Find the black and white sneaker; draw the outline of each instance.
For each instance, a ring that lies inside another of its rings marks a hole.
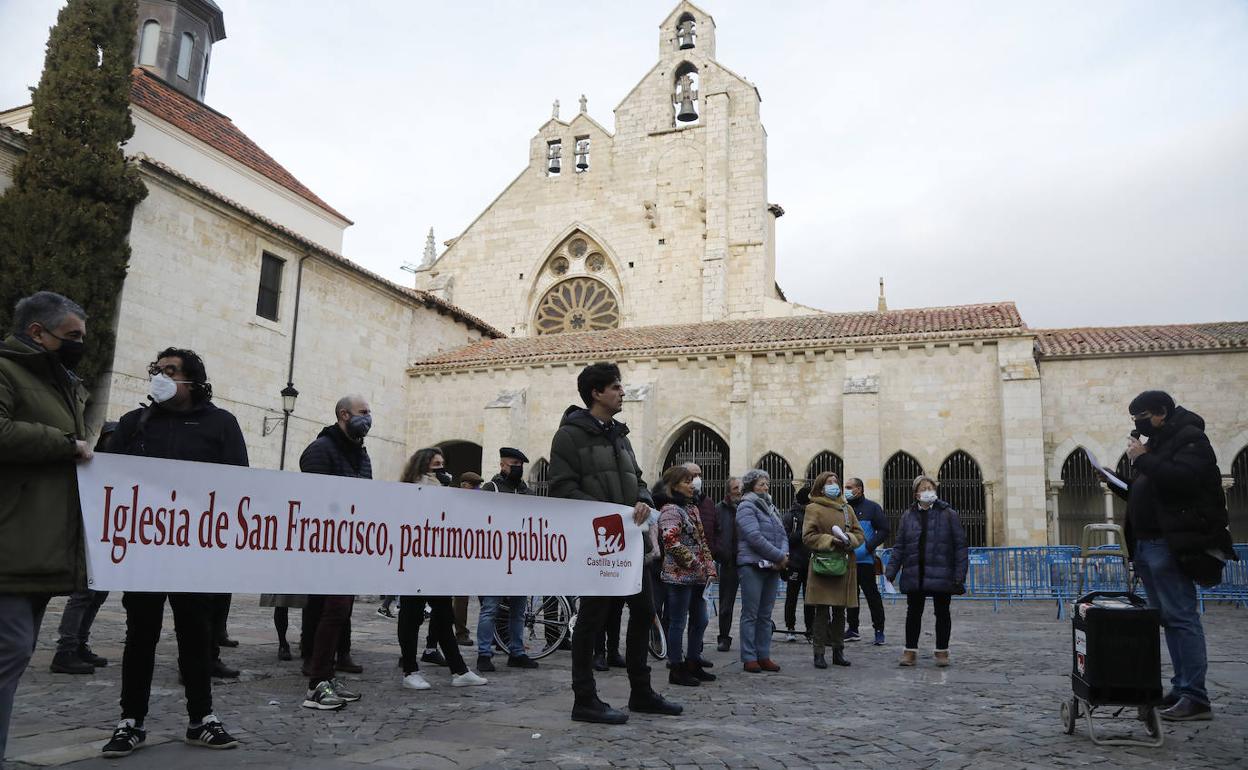
[[[361,694],[352,691],[343,686],[337,678],[329,680],[330,685],[338,697],[344,701],[350,703],[357,702],[362,698]]]
[[[214,749],[233,749],[240,743],[227,733],[215,715],[206,715],[199,727],[188,727],[185,739],[186,743],[197,746]]]
[[[133,719],[123,719],[119,723],[111,738],[104,746],[102,752],[104,757],[110,758],[125,757],[144,744],[146,737],[146,731],[141,727],[137,726]]]
[[[301,705],[305,708],[319,710],[337,710],[345,707],[347,701],[338,695],[330,681],[321,681],[312,689],[308,690],[305,699]]]

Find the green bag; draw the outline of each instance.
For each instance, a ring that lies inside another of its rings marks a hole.
[[[842,551],[830,551],[826,552],[816,552],[811,555],[811,565],[813,573],[818,576],[829,577],[841,577],[847,573],[849,562],[849,553]]]

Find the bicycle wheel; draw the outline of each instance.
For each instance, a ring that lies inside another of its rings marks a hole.
[[[661,622],[657,614],[653,618],[650,630],[648,648],[651,656],[658,660],[664,660],[667,656],[667,644],[666,635]]]
[[[564,596],[529,596],[524,616],[524,640],[526,651],[530,658],[539,659],[547,656],[556,650],[570,634],[571,609]],[[510,608],[506,601],[499,606],[495,616],[494,642],[503,650],[508,649]]]

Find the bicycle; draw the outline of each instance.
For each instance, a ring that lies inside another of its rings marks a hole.
[[[580,597],[546,596],[530,596],[524,616],[525,644],[529,657],[536,659],[544,658],[559,649],[566,641],[570,641],[576,622],[576,611]],[[666,634],[657,613],[653,618],[648,641],[648,652],[657,660],[664,660],[667,654]],[[507,649],[509,629],[509,606],[504,602],[498,609],[495,618],[494,642],[502,649]]]

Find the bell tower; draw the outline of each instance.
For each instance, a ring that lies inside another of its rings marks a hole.
[[[214,0],[138,0],[138,27],[136,31],[135,64],[148,70],[188,96],[200,101],[204,99],[212,45],[225,38],[223,12]]]

